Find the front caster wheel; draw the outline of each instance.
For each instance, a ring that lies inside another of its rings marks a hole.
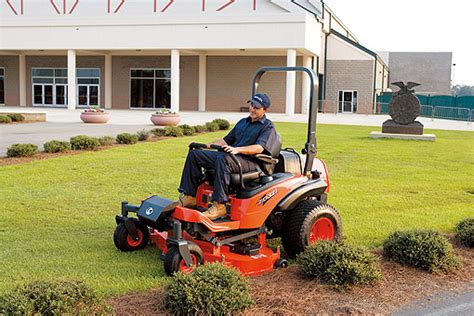
[[[287,260],[285,259],[280,259],[275,262],[275,267],[278,268],[287,268],[288,266],[289,265]]]
[[[126,252],[133,251],[145,248],[148,243],[150,235],[147,227],[136,220],[135,224],[137,231],[138,238],[135,241],[129,234],[124,223],[120,223],[116,228],[114,234],[114,243],[117,248],[118,249]]]
[[[172,276],[176,272],[181,271],[186,274],[191,272],[195,269],[197,265],[202,265],[204,262],[204,258],[203,253],[200,247],[193,243],[189,243],[189,249],[193,263],[192,267],[188,267],[185,262],[181,255],[177,246],[174,246],[168,249],[164,259],[164,270],[168,276]]]

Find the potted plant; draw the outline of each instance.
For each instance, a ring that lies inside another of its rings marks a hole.
[[[106,123],[108,122],[110,118],[110,114],[103,109],[98,107],[91,107],[86,109],[81,113],[80,118],[84,123]]]
[[[167,108],[159,108],[155,113],[151,115],[151,120],[154,125],[165,126],[176,126],[180,122],[180,118],[179,114]]]

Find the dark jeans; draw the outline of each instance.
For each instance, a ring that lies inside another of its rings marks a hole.
[[[214,185],[214,191],[212,196],[212,200],[222,204],[229,201],[228,192],[228,188],[230,184],[230,173],[239,173],[239,166],[231,159],[229,154],[221,152],[205,150],[190,150],[187,156],[182,175],[179,191],[188,195],[196,196],[196,192],[199,182],[202,178],[202,168],[215,170]],[[242,166],[243,173],[249,172],[257,170],[257,163],[252,160],[247,156],[243,155],[236,155]]]

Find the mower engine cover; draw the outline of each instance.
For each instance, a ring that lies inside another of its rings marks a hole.
[[[164,208],[174,202],[172,201],[155,195],[150,197],[143,201],[137,213],[138,218],[150,226],[155,226],[152,224],[156,224]]]

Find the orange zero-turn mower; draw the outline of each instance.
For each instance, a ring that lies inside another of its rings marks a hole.
[[[270,271],[275,267],[286,267],[289,263],[280,256],[279,246],[275,252],[266,245],[267,238],[281,237],[283,247],[289,257],[293,258],[301,252],[309,245],[320,239],[336,240],[342,237],[342,225],[340,217],[336,209],[327,203],[327,194],[329,190],[329,178],[326,166],[323,161],[316,158],[316,120],[317,110],[313,104],[313,92],[317,87],[317,78],[313,70],[302,67],[264,67],[258,70],[254,78],[252,96],[256,93],[260,79],[264,73],[271,71],[293,71],[304,72],[309,76],[311,84],[315,89],[310,89],[310,104],[308,124],[307,139],[301,155],[291,148],[281,149],[281,140],[274,149],[272,155],[257,155],[262,167],[259,171],[231,174],[230,201],[227,206],[227,216],[223,219],[212,221],[201,213],[210,206],[213,189],[213,170],[204,170],[202,182],[198,188],[196,196],[197,206],[192,208],[178,206],[170,212],[161,211],[174,201],[153,195],[143,201],[139,207],[123,202],[121,214],[116,216],[117,226],[114,235],[114,241],[117,248],[123,251],[132,251],[144,248],[149,242],[161,250],[165,271],[169,276],[178,271],[190,272],[198,265],[208,262],[221,262],[226,265],[239,269],[243,275],[257,275]],[[208,150],[204,144],[192,143],[189,150]],[[212,150],[222,150],[221,146],[212,146]],[[236,157],[229,154],[236,163],[241,165]]]

